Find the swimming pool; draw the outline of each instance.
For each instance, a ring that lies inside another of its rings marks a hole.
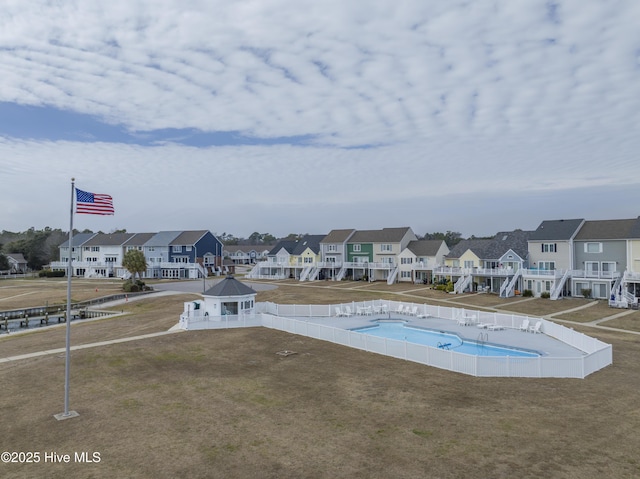
[[[409,342],[443,349],[452,350],[456,352],[480,356],[499,356],[522,357],[539,357],[540,355],[533,352],[497,346],[475,341],[463,340],[455,334],[432,331],[410,327],[401,322],[382,322],[373,326],[351,329],[355,332],[373,336]]]

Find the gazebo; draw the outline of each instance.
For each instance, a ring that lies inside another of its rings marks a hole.
[[[203,314],[212,317],[218,317],[228,315],[241,315],[253,313],[257,291],[239,281],[230,275],[203,293],[204,300],[201,308],[204,309]]]

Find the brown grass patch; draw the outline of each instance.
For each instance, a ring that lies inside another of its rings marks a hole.
[[[621,311],[619,310],[613,309],[608,305],[607,301],[601,300],[591,301],[589,306],[578,310],[560,314],[554,316],[554,318],[577,322],[589,322],[609,316],[613,315]]]
[[[639,447],[640,410],[637,399],[640,345],[635,335],[585,327],[576,323],[575,328],[614,345],[614,364],[582,380],[493,378],[475,378],[264,328],[185,332],[132,342],[81,350],[72,352],[70,406],[81,416],[58,423],[51,415],[63,411],[64,358],[60,354],[0,364],[3,398],[0,428],[3,450],[50,452],[73,455],[83,451],[100,453],[100,463],[88,464],[73,463],[1,464],[2,477],[98,478],[251,477],[276,478],[322,477],[366,478],[413,477],[470,478],[541,478],[636,477],[640,475]],[[190,294],[145,299],[125,305],[133,314],[114,319],[72,324],[72,341],[89,342],[166,329],[176,323],[183,302],[194,297]],[[326,304],[347,291],[291,286],[260,293],[263,301],[278,298],[304,303]],[[1,352],[47,349],[61,344],[60,331],[54,329],[0,340]],[[370,292],[351,292],[350,300],[360,300]],[[276,353],[287,350],[298,353],[286,357]],[[557,301],[570,307],[574,302]]]

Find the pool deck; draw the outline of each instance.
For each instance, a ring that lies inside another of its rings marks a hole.
[[[477,324],[459,325],[457,321],[435,317],[423,318],[394,314],[377,314],[365,316],[357,315],[349,317],[300,317],[295,319],[343,329],[351,329],[375,325],[376,321],[402,320],[406,325],[435,331],[455,334],[463,340],[477,341],[481,333],[486,344],[509,347],[530,351],[534,351],[546,357],[563,357],[572,358],[584,356],[584,352],[546,334],[527,332],[516,329],[508,328],[501,330],[490,330],[479,328]]]

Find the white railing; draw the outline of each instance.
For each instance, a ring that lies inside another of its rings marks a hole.
[[[315,281],[318,277],[320,271],[320,267],[318,266],[314,266],[309,274],[308,279],[310,281]]]
[[[323,324],[281,316],[284,305],[276,305],[270,304],[262,317],[263,326],[347,346],[465,374],[488,377],[534,377],[583,378],[592,373],[612,364],[612,346],[557,324],[542,319],[544,333],[583,351],[585,355],[574,357],[555,357],[541,356],[534,358],[477,356],[401,341],[383,338],[378,338]],[[479,315],[482,322],[482,315],[492,315],[497,324],[513,327],[518,327],[526,317],[496,313],[473,312]],[[428,309],[442,317],[453,319],[457,315],[470,313],[468,311],[435,306],[421,305],[420,309],[425,313]],[[294,307],[297,317],[307,309],[310,316],[322,312],[329,316],[332,306],[322,305],[289,305]],[[393,306],[394,301],[385,301],[390,310]]]
[[[434,274],[451,275],[467,275],[472,273],[472,268],[451,267],[447,267],[439,266],[441,267],[436,267],[433,271]]]
[[[612,346],[582,333],[544,319],[503,313],[478,311],[423,304],[411,304],[385,300],[374,300],[333,305],[287,305],[272,303],[256,303],[254,310],[243,311],[238,315],[210,317],[198,310],[180,315],[180,326],[184,329],[213,329],[262,326],[319,339],[470,375],[493,377],[548,377],[581,378],[612,364]],[[344,310],[348,307],[353,313],[384,311],[390,314],[405,314],[408,309],[420,317],[432,317],[454,320],[471,317],[477,322],[493,324],[505,328],[520,329],[525,321],[541,321],[543,333],[582,351],[584,355],[573,357],[556,357],[542,356],[534,358],[475,356],[406,342],[368,336],[345,329],[306,320],[299,318],[328,318],[336,315],[336,309]],[[405,313],[395,313],[401,310]]]
[[[387,280],[387,284],[390,285],[394,283],[398,275],[399,271],[398,266],[396,266],[389,274]]]
[[[585,278],[594,279],[607,279],[612,280],[622,276],[622,273],[617,271],[612,272],[602,271],[578,270],[572,270],[571,274],[574,279],[581,279]]]
[[[501,286],[499,297],[510,297],[514,295],[515,288],[516,284],[522,273],[522,269],[518,269],[515,273],[513,277],[504,281],[502,287]]]
[[[548,270],[540,269],[522,268],[522,276],[533,277],[544,277],[545,279],[550,278],[559,278],[563,276],[566,270],[558,269]]]
[[[470,275],[466,275],[468,276],[462,276],[458,279],[454,285],[454,292],[459,294],[463,293],[465,289],[469,286],[472,280],[472,276]]]
[[[314,266],[311,264],[306,266],[305,266],[300,275],[299,280],[300,281],[305,281]]]
[[[559,297],[567,280],[572,274],[572,270],[566,270],[564,274],[561,279],[557,280],[554,284],[550,293],[550,300],[557,300]]]
[[[624,271],[624,281],[636,282],[640,281],[640,273],[628,271]]]
[[[261,315],[256,315],[253,310],[244,312],[244,311],[237,315],[209,316],[197,310],[192,311],[188,314],[184,313],[180,315],[180,320],[179,324],[182,329],[189,330],[222,329],[247,327],[262,326],[262,320]]]

